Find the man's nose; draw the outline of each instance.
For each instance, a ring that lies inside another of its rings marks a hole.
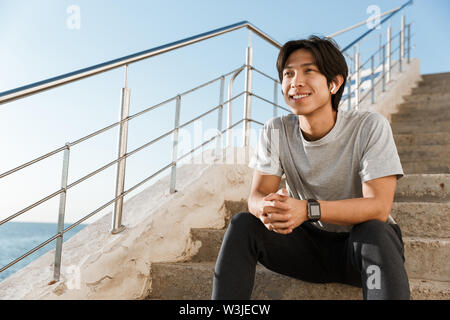
[[[304,81],[303,77],[300,77],[302,76],[298,74],[292,78],[291,85],[292,88],[299,86],[304,86]]]

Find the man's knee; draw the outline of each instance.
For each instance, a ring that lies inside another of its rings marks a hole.
[[[352,230],[352,238],[359,240],[359,241],[364,240],[369,243],[376,244],[382,244],[388,241],[400,242],[399,236],[394,230],[388,223],[377,220],[369,220],[362,223],[355,225]]]
[[[241,212],[236,214],[235,214],[230,221],[230,225],[234,228],[241,229],[246,229],[253,228],[259,221],[259,219],[249,212]]]

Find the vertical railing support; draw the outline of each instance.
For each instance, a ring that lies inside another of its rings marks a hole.
[[[347,85],[348,83],[348,111],[352,110],[351,109],[351,94],[352,96],[351,87],[351,82],[352,80],[351,73],[350,71],[348,78]]]
[[[401,21],[400,36],[400,50],[401,54],[400,55],[401,59],[399,60],[403,60],[405,57],[405,43],[404,39],[405,31],[405,21],[404,8],[402,11]]]
[[[125,229],[125,227],[122,223],[123,196],[125,181],[126,158],[123,158],[126,154],[127,148],[128,126],[128,121],[130,102],[130,90],[127,86],[128,74],[128,65],[126,65],[125,76],[125,84],[123,89],[122,87],[121,98],[121,106],[120,119],[121,121],[119,135],[118,159],[122,158],[123,159],[119,160],[117,167],[116,183],[115,198],[120,197],[115,202],[111,233],[115,234],[119,233]]]
[[[399,56],[399,72],[402,72],[402,53],[400,49]],[[400,47],[401,45],[401,38],[400,36],[400,41],[399,41],[400,43]]]
[[[220,159],[220,152],[222,148],[222,132],[223,112],[224,92],[224,88],[225,78],[226,77],[222,76],[220,82],[219,104],[220,106],[218,110],[218,133],[217,142],[216,146],[215,159]]]
[[[387,69],[386,82],[389,83],[391,79],[391,26],[389,22],[389,25],[387,29]]]
[[[274,88],[273,101],[274,105],[273,106],[273,117],[277,117],[278,111],[278,106],[277,108],[278,102],[278,82],[276,81],[274,81]]]
[[[375,102],[375,93],[374,70],[374,55],[372,55],[371,58],[371,104],[374,104]]]
[[[249,45],[246,51],[246,60],[245,83],[245,96],[244,100],[243,129],[244,127],[243,134],[243,147],[249,146],[250,123],[251,107],[251,101],[252,79],[252,57],[251,36],[252,32],[249,30]]]
[[[67,189],[69,162],[70,152],[70,143],[66,143],[66,148],[63,155],[63,163],[61,183],[61,188],[63,191],[60,195],[59,209],[58,220],[57,232],[59,235],[56,241],[55,260],[54,264],[54,268],[53,281],[55,282],[59,281],[60,276],[61,264],[62,253],[63,237],[64,224]]]
[[[359,110],[359,106],[360,88],[360,75],[361,77],[360,70],[360,54],[358,49],[358,52],[355,53],[355,63],[356,77],[356,81],[355,86],[356,84],[355,99],[355,110]]]
[[[382,64],[382,92],[385,92],[386,79],[385,66],[385,60],[386,48],[384,44],[382,50],[383,55]]]
[[[175,189],[176,179],[177,156],[179,127],[180,113],[181,101],[181,97],[179,94],[176,99],[176,108],[174,124],[173,140],[172,157],[171,177],[170,182],[170,194],[174,194],[177,190]]]
[[[411,50],[410,43],[410,30],[411,24],[410,22],[407,26],[407,62],[409,65],[410,61],[410,48]]]

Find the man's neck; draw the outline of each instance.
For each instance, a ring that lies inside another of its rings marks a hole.
[[[336,122],[337,117],[337,113],[334,109],[330,108],[321,108],[316,110],[313,114],[305,115],[298,115],[299,122],[304,138],[308,141],[315,141],[320,139],[330,132],[334,126]]]

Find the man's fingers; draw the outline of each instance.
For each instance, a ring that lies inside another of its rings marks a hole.
[[[267,215],[263,216],[262,220],[264,224],[271,223],[280,222],[284,222],[288,221],[291,217],[291,215],[289,214],[270,213],[269,213]]]
[[[285,200],[289,197],[287,193],[280,193],[280,191],[276,192],[278,193],[271,193],[264,197],[263,199],[268,201],[275,200]]]
[[[291,209],[290,205],[289,205],[285,202],[278,200],[274,200],[272,201],[265,201],[263,205],[263,208],[269,207],[273,207],[278,209],[287,210]]]

